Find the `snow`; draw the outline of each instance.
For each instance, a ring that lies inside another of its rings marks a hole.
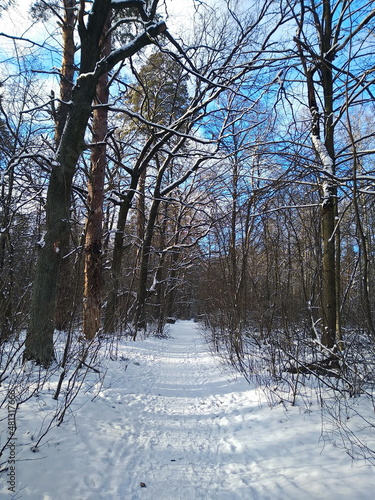
[[[124,4],[128,3],[132,4],[132,7],[134,7],[135,1],[133,0],[113,0],[110,2],[114,5],[120,4]],[[137,3],[146,5],[144,0],[138,0],[138,2]]]
[[[45,245],[45,239],[46,231],[43,231],[41,236],[39,240],[39,241],[35,244],[41,247],[42,249]]]
[[[312,134],[312,141],[319,158],[323,166],[323,172],[328,175],[328,179],[325,179],[322,183],[322,196],[323,200],[322,205],[329,203],[332,197],[332,181],[334,174],[334,166],[333,161],[329,154],[325,145],[317,135]]]
[[[17,499],[40,500],[65,500],[69,498],[83,500],[256,500],[347,499],[367,500],[373,499],[374,467],[360,461],[354,461],[341,449],[322,437],[322,422],[319,412],[307,411],[306,407],[280,405],[270,408],[263,392],[248,383],[210,351],[199,324],[188,321],[178,321],[169,327],[169,337],[161,339],[152,337],[135,341],[120,341],[112,350],[111,358],[102,356],[99,364],[106,373],[104,380],[97,372],[89,370],[78,395],[74,400],[61,425],[50,429],[35,453],[31,450],[38,437],[38,433],[58,403],[52,399],[57,380],[51,379],[38,397],[33,396],[21,406],[16,415],[16,471]],[[13,498],[7,490],[6,477],[1,473],[0,498]]]
[[[312,141],[314,146],[323,165],[324,170],[327,174],[332,176],[334,174],[333,161],[329,154],[325,145],[324,144],[317,135],[312,134]]]
[[[112,0],[111,3],[114,4],[124,4],[129,3],[133,4],[136,2],[133,0]],[[144,0],[138,0],[138,3],[146,4]]]

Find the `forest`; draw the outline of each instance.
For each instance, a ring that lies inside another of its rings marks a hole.
[[[15,388],[19,406],[42,388],[53,370],[60,378],[53,399],[64,399],[53,420],[61,424],[73,396],[79,392],[81,371],[95,369],[95,360],[102,341],[165,335],[165,325],[189,318],[203,324],[210,347],[247,378],[268,387],[271,401],[296,401],[306,384],[330,391],[329,403],[321,400],[362,455],[373,460],[375,451],[341,425],[342,408],[361,395],[374,409],[375,347],[375,9],[372,0],[228,0],[187,2],[185,11],[173,0],[5,0],[0,7],[0,385]],[[375,422],[363,417],[363,426],[373,428]],[[13,27],[5,21],[18,11]],[[29,373],[39,373],[37,385]],[[0,403],[7,406],[6,393]]]

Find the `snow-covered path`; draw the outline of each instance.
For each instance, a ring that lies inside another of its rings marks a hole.
[[[161,340],[152,338],[137,342],[126,342],[119,351],[121,361],[111,363],[103,386],[93,400],[80,408],[77,400],[76,415],[59,428],[52,430],[47,441],[38,454],[31,453],[28,447],[19,447],[18,486],[22,488],[17,498],[36,500],[220,500],[313,500],[317,499],[372,500],[373,467],[353,465],[350,458],[341,450],[321,440],[321,423],[318,415],[306,413],[304,407],[270,408],[261,402],[262,394],[227,369],[209,352],[197,325],[191,322],[178,322],[170,328],[171,338]],[[24,413],[19,422],[19,443],[25,440],[35,423],[36,414]]]
[[[250,481],[254,474],[254,464],[247,460],[241,442],[236,439],[236,429],[243,429],[245,416],[250,416],[252,406],[257,407],[257,401],[249,399],[250,391],[236,391],[235,382],[226,379],[198,335],[192,336],[192,323],[180,323],[172,329],[173,341],[159,341],[158,352],[149,351],[147,369],[138,374],[138,384],[144,385],[141,393],[127,395],[123,402],[133,415],[128,424],[127,434],[130,446],[123,449],[123,443],[118,443],[116,452],[120,466],[114,473],[111,481],[118,489],[108,493],[121,498],[145,498],[163,500],[201,499],[258,498],[257,493],[252,494]],[[140,482],[146,485],[147,491],[140,489]],[[140,368],[145,355],[141,353]]]

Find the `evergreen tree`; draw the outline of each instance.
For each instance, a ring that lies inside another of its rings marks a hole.
[[[146,63],[138,72],[134,69],[136,84],[132,86],[125,98],[126,103],[135,114],[133,120],[127,120],[122,132],[123,137],[137,129],[146,140],[146,148],[152,149],[154,142],[154,136],[158,129],[158,125],[167,127],[183,115],[189,104],[186,73],[180,65],[168,55],[162,52],[151,53]],[[144,304],[147,273],[148,254],[145,249],[150,247],[157,210],[151,210],[154,215],[153,222],[148,221],[148,235],[145,239],[145,199],[144,194],[148,162],[137,163],[132,173],[131,185],[127,195],[123,200],[119,212],[111,270],[111,286],[107,303],[105,326],[106,331],[113,331],[117,298],[120,285],[119,281],[123,251],[124,230],[132,199],[137,191],[137,236],[142,245],[141,260],[141,267],[137,302]],[[160,154],[156,148],[154,158]]]
[[[152,123],[167,126],[182,115],[187,107],[188,100],[187,75],[181,66],[176,61],[166,54],[162,52],[156,52],[151,54],[146,63],[136,75],[137,79],[137,84],[132,87],[127,97],[130,107],[144,118]],[[156,128],[152,125],[138,124],[146,135],[153,133]]]

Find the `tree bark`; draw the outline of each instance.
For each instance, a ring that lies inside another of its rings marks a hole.
[[[147,296],[148,294],[147,287],[149,264],[152,246],[151,245],[154,232],[155,223],[157,218],[159,208],[161,201],[160,196],[155,195],[155,196],[150,209],[144,240],[142,246],[140,265],[138,290],[137,297],[137,305],[134,320],[135,331],[141,330],[146,328],[146,317],[145,312]]]
[[[305,54],[303,49],[308,50],[307,46],[297,37],[295,39],[306,78],[309,108],[312,120],[311,131],[312,143],[321,166],[322,174],[321,191],[322,195],[321,214],[322,244],[322,278],[321,307],[323,326],[321,340],[324,345],[330,348],[334,346],[336,341],[336,329],[339,323],[338,318],[338,305],[337,272],[336,261],[338,252],[335,246],[339,244],[335,235],[335,224],[337,213],[337,189],[334,183],[335,165],[333,110],[334,95],[333,84],[332,62],[335,56],[335,52],[332,46],[332,14],[329,0],[323,0],[322,20],[319,21],[318,11],[314,11],[314,18],[320,41],[320,51],[319,60],[315,59],[314,64],[308,66],[308,59],[312,53]],[[321,117],[316,97],[317,93],[314,77],[316,73],[322,90],[324,110]],[[321,133],[321,121],[323,125],[323,132]]]
[[[105,23],[111,7],[111,0],[95,0],[86,27],[83,18],[83,12],[79,12],[79,33],[81,40],[81,54],[80,75],[73,90],[70,110],[56,155],[56,160],[53,166],[47,192],[46,215],[46,228],[45,243],[38,257],[32,297],[30,321],[26,339],[24,359],[48,366],[54,359],[53,341],[55,304],[58,277],[61,261],[61,242],[66,240],[70,230],[70,209],[73,177],[75,173],[79,157],[85,148],[84,137],[92,109],[91,104],[94,98],[98,79],[121,61],[132,56],[144,47],[152,42],[152,36],[156,36],[165,29],[165,23],[160,23],[151,26],[131,43],[112,53],[100,62],[100,41]]]
[[[117,307],[118,297],[120,286],[120,279],[123,254],[123,244],[125,227],[129,212],[135,195],[140,174],[142,170],[135,169],[132,173],[130,186],[126,195],[121,203],[118,216],[115,236],[114,241],[114,245],[111,268],[111,284],[107,300],[107,304],[105,312],[104,331],[108,333],[115,331],[115,319]]]
[[[140,178],[144,174],[149,162],[156,153],[159,148],[151,148],[154,139],[151,136],[147,141],[138,160],[134,169],[131,173],[131,182],[126,195],[120,206],[115,236],[114,246],[111,269],[111,285],[107,301],[107,305],[105,315],[104,329],[107,333],[115,331],[115,318],[117,307],[118,297],[120,286],[120,277],[122,264],[123,250],[123,244],[125,227],[129,211],[132,205],[133,200],[136,194]],[[162,140],[158,147],[162,146],[164,142]],[[140,246],[144,243],[140,241]]]
[[[75,10],[76,0],[63,0],[64,6],[64,21],[62,25],[62,62],[60,74],[60,100],[57,108],[54,112],[55,126],[55,143],[57,148],[59,146],[69,111],[69,103],[71,100],[74,77],[76,70],[74,62],[75,54],[74,31],[76,20],[76,12]]]
[[[44,245],[39,254],[33,288],[30,323],[27,336],[24,356],[26,360],[31,359],[47,367],[54,358],[53,340],[55,304],[58,274],[62,258],[61,243],[69,239],[70,227],[70,211],[72,182],[78,160],[83,148],[84,135],[91,110],[91,104],[95,91],[95,80],[86,78],[74,91],[73,103],[57,153],[56,162],[52,170],[47,193],[46,214],[46,232]]]
[[[88,181],[88,198],[87,202],[88,210],[86,225],[84,251],[84,283],[83,306],[83,335],[90,340],[94,338],[100,330],[101,324],[102,294],[102,247],[103,225],[103,213],[105,172],[107,164],[106,157],[106,138],[108,130],[108,110],[105,106],[108,102],[108,72],[98,79],[95,104],[104,107],[99,107],[93,111],[93,121],[92,126],[93,140],[90,175]],[[110,39],[107,35],[110,21],[108,17],[102,40],[102,57],[106,57],[110,54],[111,44]]]
[[[336,250],[335,225],[337,210],[337,189],[329,175],[335,175],[334,127],[333,122],[333,79],[331,63],[334,57],[334,51],[332,47],[332,16],[330,0],[323,0],[323,20],[321,40],[321,81],[323,89],[324,109],[324,144],[331,161],[331,165],[327,172],[323,161],[323,167],[329,178],[323,181],[329,183],[328,198],[323,192],[322,217],[323,255],[323,284],[322,296],[323,328],[322,343],[330,348],[335,345],[336,339],[337,316],[338,312],[337,305],[338,300],[336,283]]]
[[[61,27],[62,33],[62,61],[60,73],[60,82],[59,87],[60,95],[60,99],[56,108],[53,99],[53,115],[55,123],[55,147],[58,148],[61,140],[66,122],[69,112],[69,103],[71,100],[75,74],[77,70],[75,63],[75,53],[74,32],[77,19],[76,6],[78,0],[63,0],[64,12],[63,22]],[[59,275],[57,298],[57,304],[55,316],[55,321],[57,329],[67,329],[70,323],[71,317],[71,311],[73,307],[71,288],[72,284],[71,279],[67,279],[68,276],[73,278],[71,266],[71,259],[68,257],[71,238],[68,232],[65,241],[61,241],[60,251],[64,257],[61,263]]]

